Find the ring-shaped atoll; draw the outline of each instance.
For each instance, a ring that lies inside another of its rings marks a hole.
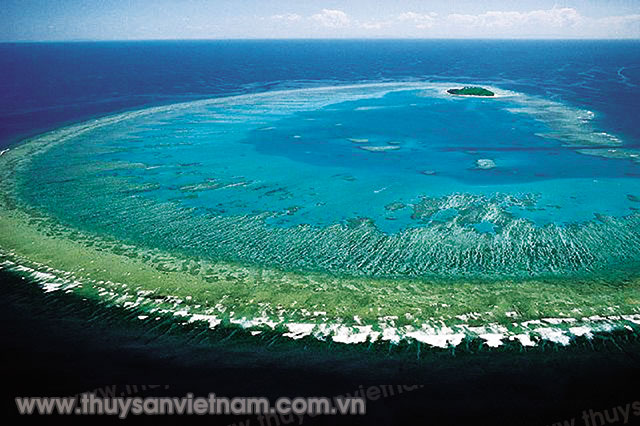
[[[22,142],[0,155],[0,253],[4,267],[33,276],[48,291],[69,291],[139,311],[141,321],[166,313],[188,321],[206,321],[212,327],[236,324],[256,334],[276,328],[292,339],[309,337],[346,343],[415,340],[437,347],[455,346],[471,335],[494,347],[511,340],[530,347],[544,340],[568,345],[573,338],[621,328],[637,330],[640,323],[640,152],[626,146],[620,138],[596,127],[595,113],[547,99],[490,87],[491,96],[453,96],[447,83],[402,82],[301,89],[218,98],[121,113],[58,129]]]

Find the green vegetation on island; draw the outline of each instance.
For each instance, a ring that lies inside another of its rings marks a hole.
[[[494,96],[494,93],[484,88],[480,87],[474,87],[468,86],[460,89],[456,88],[447,90],[447,93],[455,95],[476,96]]]

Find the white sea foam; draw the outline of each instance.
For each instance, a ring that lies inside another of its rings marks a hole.
[[[536,345],[536,343],[534,342],[529,334],[517,334],[509,337],[511,338],[509,339],[517,339],[523,347],[532,347]]]
[[[190,323],[198,321],[208,322],[210,328],[212,329],[218,326],[221,322],[221,320],[214,315],[194,314],[192,314],[188,322]]]
[[[585,326],[580,326],[578,327],[570,327],[569,330],[570,333],[577,337],[584,336],[590,338],[593,336],[592,332],[592,328]]]
[[[498,347],[502,345],[502,341],[505,336],[501,333],[483,333],[485,334],[481,334],[478,336],[484,340],[485,340],[486,344],[491,347]]]
[[[372,341],[377,340],[380,333],[373,331],[371,326],[353,326],[355,327],[340,326],[335,332],[332,338],[334,342],[343,343],[365,343],[370,337]]]
[[[446,327],[440,330],[425,328],[418,330],[407,332],[404,336],[429,345],[433,347],[444,348],[451,346],[455,346],[459,345],[466,335],[463,333],[454,333],[451,328]]]
[[[565,346],[569,344],[571,339],[564,330],[547,327],[542,328],[537,328],[533,331],[538,334],[539,334],[541,338],[555,343],[558,343]]]
[[[284,333],[283,336],[291,338],[296,340],[310,335],[315,327],[315,324],[301,323],[289,323],[285,325],[288,328],[289,332]]]

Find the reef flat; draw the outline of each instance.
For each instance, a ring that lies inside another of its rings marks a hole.
[[[467,335],[479,336],[491,347],[513,339],[526,346],[549,340],[566,345],[575,337],[618,328],[637,328],[640,317],[640,217],[634,208],[637,181],[622,174],[638,165],[626,159],[584,154],[585,145],[594,149],[613,140],[594,131],[590,120],[577,120],[584,113],[546,100],[501,92],[485,113],[513,119],[527,128],[515,136],[564,158],[591,164],[594,176],[565,176],[563,167],[527,171],[523,158],[494,152],[489,159],[484,143],[455,149],[460,140],[430,122],[428,129],[398,133],[396,120],[409,123],[408,117],[440,117],[479,99],[451,99],[441,95],[444,84],[400,83],[275,92],[202,101],[124,113],[54,131],[17,145],[0,157],[0,244],[5,267],[30,272],[50,291],[72,291],[139,311],[144,319],[166,312],[219,327],[221,323],[239,324],[257,333],[276,328],[292,340],[309,336],[345,343],[416,340],[441,348],[460,344]],[[372,127],[381,113],[390,118],[384,129]],[[546,108],[557,110],[553,120],[547,120]],[[572,129],[570,139],[563,139],[561,130]],[[608,197],[604,209],[595,196]]]

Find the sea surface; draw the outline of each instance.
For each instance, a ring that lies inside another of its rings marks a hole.
[[[423,421],[456,424],[481,417],[498,423],[505,412],[514,421],[543,424],[577,415],[582,409],[612,407],[634,396],[623,379],[638,377],[635,333],[611,340],[606,332],[624,324],[602,317],[578,323],[527,321],[551,311],[581,318],[588,313],[631,314],[628,326],[637,324],[636,286],[640,256],[640,128],[640,41],[516,41],[302,40],[298,41],[202,41],[0,44],[0,153],[20,171],[10,176],[12,193],[33,219],[14,231],[19,251],[31,250],[19,237],[42,223],[46,233],[32,255],[46,259],[49,236],[63,247],[90,249],[114,277],[125,277],[150,258],[154,276],[139,272],[146,285],[163,284],[158,271],[197,276],[194,298],[237,290],[212,317],[186,302],[191,289],[167,280],[160,301],[116,292],[82,252],[52,253],[60,269],[73,270],[72,279],[88,278],[82,293],[51,279],[59,270],[18,269],[22,276],[1,271],[3,340],[17,361],[4,367],[17,385],[8,394],[38,394],[45,376],[50,394],[77,393],[113,380],[172,384],[171,392],[225,390],[230,394],[318,394],[313,384],[325,381],[320,393],[344,393],[364,383],[417,382],[429,384],[404,403],[371,405],[387,425],[424,407]],[[262,297],[277,314],[285,302],[293,309],[283,319],[294,349],[268,350],[280,338],[260,324],[239,333],[233,326],[252,322],[244,310],[255,297]],[[320,338],[347,343],[377,344],[368,357],[311,342],[309,324],[286,324],[307,315],[312,310],[311,326],[352,321]],[[500,288],[484,300],[481,285],[464,294],[440,285],[419,287],[412,279],[465,279],[476,277],[524,285]],[[445,89],[467,85],[488,87],[498,95],[491,99],[448,96]],[[436,351],[425,367],[426,346],[452,351],[468,333],[482,343],[459,350],[457,357]],[[379,323],[376,312],[359,321],[373,306],[408,315],[399,323]],[[317,280],[284,275],[303,271],[331,276],[324,293],[316,293]],[[405,330],[401,343],[372,330],[371,325]],[[217,325],[220,317],[232,328],[216,327],[212,351],[200,329]],[[113,245],[82,240],[81,233],[114,239]],[[524,320],[510,332],[494,324]],[[45,289],[26,286],[20,277],[30,276]],[[107,302],[97,307],[86,300],[95,294]],[[179,327],[194,345],[175,340]],[[49,216],[64,228],[49,227],[42,217]],[[164,254],[176,254],[181,262],[176,268]],[[175,313],[190,309],[197,323]],[[112,359],[96,372],[95,359]],[[115,247],[119,258],[99,257]],[[157,307],[168,313],[155,323]],[[401,362],[386,356],[402,350]],[[624,338],[631,350],[619,351]],[[252,287],[256,276],[263,287]]]
[[[443,280],[568,279],[617,282],[635,279],[640,268],[640,138],[634,120],[638,116],[640,88],[637,42],[571,41],[205,41],[171,42],[2,44],[4,93],[0,109],[6,194],[30,216],[29,223],[48,217],[63,228],[60,241],[76,241],[76,232],[123,243],[115,251],[171,271],[183,271],[210,281],[232,276],[220,262],[256,271],[275,268],[286,273],[311,272],[343,277]],[[495,94],[490,97],[453,96],[447,90],[464,86],[483,86]],[[271,277],[247,282],[263,282],[271,290],[298,278]],[[28,136],[34,137],[19,146],[10,144]],[[407,291],[425,293],[422,287]]]
[[[628,144],[639,143],[640,131],[634,123],[638,106],[638,87],[640,76],[638,41],[444,41],[306,41],[202,41],[47,43],[0,43],[0,125],[0,143],[6,145],[24,136],[96,116],[147,106],[230,94],[251,93],[283,88],[413,79],[468,83],[492,83],[504,88],[564,102],[598,112],[598,122],[612,133],[624,135]]]

